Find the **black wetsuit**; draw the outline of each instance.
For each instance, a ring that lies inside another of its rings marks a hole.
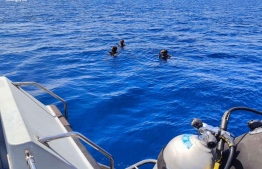
[[[125,45],[126,44],[120,45],[122,44],[118,44],[119,47],[123,48]]]
[[[118,53],[116,52],[117,53],[110,52],[108,53],[112,56],[117,56]]]
[[[162,60],[166,60],[170,58],[171,58],[171,56],[167,54],[165,57],[162,53],[159,53],[159,58],[164,59]]]

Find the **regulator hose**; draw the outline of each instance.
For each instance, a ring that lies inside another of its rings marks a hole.
[[[219,136],[221,139],[222,140],[228,144],[229,148],[229,156],[228,158],[225,166],[224,169],[229,169],[231,166],[234,156],[235,152],[235,148],[234,137],[229,133],[225,131],[223,131],[219,134],[221,135]]]
[[[227,129],[228,122],[230,115],[233,111],[239,110],[243,110],[255,113],[261,115],[262,115],[262,112],[249,108],[245,107],[234,107],[225,112],[222,118],[221,124],[220,128],[226,131]]]
[[[232,162],[234,158],[235,150],[235,146],[231,146],[230,149],[230,151],[227,162],[224,168],[225,169],[230,169]]]
[[[242,110],[252,112],[257,114],[262,115],[262,112],[249,108],[245,107],[234,107],[230,109],[225,112],[222,118],[221,124],[220,127],[220,131],[227,131],[227,129],[229,118],[232,112],[238,110]],[[221,139],[218,145],[218,150],[222,151],[224,148],[224,141],[222,140]]]
[[[245,107],[234,107],[225,112],[222,118],[221,124],[220,127],[220,131],[219,131],[221,135],[220,134],[221,140],[219,142],[217,149],[222,152],[224,148],[224,144],[225,142],[229,145],[230,149],[228,150],[230,150],[229,154],[228,159],[224,168],[225,169],[230,169],[232,162],[234,158],[235,150],[235,146],[234,141],[231,140],[232,136],[231,138],[224,134],[227,129],[227,125],[228,125],[229,118],[232,112],[238,110],[242,110],[252,112],[257,114],[262,115],[262,112],[249,108]]]

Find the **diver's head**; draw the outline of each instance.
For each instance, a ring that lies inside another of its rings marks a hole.
[[[117,48],[118,47],[114,46],[112,48],[112,53],[115,53],[113,54],[117,53]]]
[[[163,56],[167,56],[168,51],[164,49],[162,51],[161,49],[161,53]]]
[[[124,40],[122,38],[120,41],[120,46],[124,46]]]

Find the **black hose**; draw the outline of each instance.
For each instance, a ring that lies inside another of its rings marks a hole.
[[[249,108],[245,107],[234,107],[225,112],[222,118],[220,129],[221,127],[221,129],[226,131],[227,129],[228,122],[230,115],[233,111],[239,110],[243,110],[251,112],[262,115],[262,112]]]
[[[227,129],[229,118],[232,112],[238,110],[243,110],[255,113],[261,115],[262,115],[262,112],[249,108],[245,107],[234,107],[230,109],[225,112],[222,118],[221,124],[220,126],[220,130],[228,131],[227,130]],[[222,151],[224,148],[224,139],[223,141],[222,138],[218,144],[218,150]]]
[[[225,131],[227,130],[227,126],[228,124],[229,118],[232,112],[238,110],[243,110],[255,113],[261,115],[262,115],[262,112],[249,108],[245,107],[234,107],[225,112],[222,118],[221,124],[220,127],[220,133],[221,131]],[[232,162],[234,158],[235,150],[235,146],[231,146],[230,149],[230,153],[226,164],[224,168],[225,169],[229,169],[231,166]],[[226,142],[222,139],[221,139],[218,144],[218,145],[217,149],[221,151],[223,151],[224,147],[224,142]]]
[[[235,150],[235,146],[231,146],[230,149],[230,150],[229,154],[228,159],[224,168],[225,169],[230,169],[232,162],[234,158]]]

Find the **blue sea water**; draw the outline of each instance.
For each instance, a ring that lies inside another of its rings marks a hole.
[[[231,107],[242,106],[262,110],[262,6],[261,0],[207,0],[164,0],[154,0],[150,1],[142,0],[99,0],[70,0],[46,0],[8,1],[0,0],[0,70],[1,76],[6,76],[13,81],[34,81],[41,84],[67,101],[69,114],[69,121],[74,130],[83,134],[113,155],[116,168],[125,168],[136,162],[148,158],[156,159],[161,149],[174,137],[182,133],[196,134],[196,130],[190,125],[193,118],[198,117],[208,124],[219,126],[223,113]],[[261,119],[261,117],[240,111],[233,114],[230,119],[228,128],[233,134],[237,135],[248,131],[247,122],[251,119]],[[44,93],[29,89],[35,96],[46,104],[54,103],[62,109],[62,104]],[[112,46],[117,45],[120,39],[125,39],[126,46],[122,49],[118,49],[119,55],[114,58],[108,54]],[[167,49],[172,57],[167,61],[158,60],[158,54],[161,49]],[[91,151],[99,162],[108,163],[107,159],[91,149]]]

